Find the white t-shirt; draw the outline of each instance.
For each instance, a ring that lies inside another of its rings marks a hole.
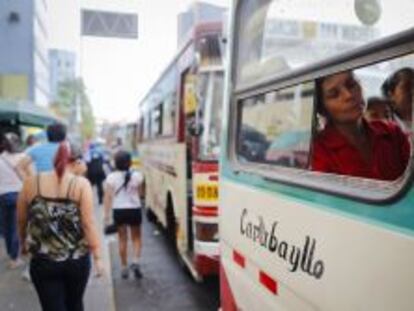
[[[115,171],[108,175],[105,181],[107,185],[111,186],[114,192],[113,206],[111,207],[114,209],[124,209],[139,208],[141,207],[141,203],[138,192],[138,188],[143,181],[143,176],[140,172],[134,171],[131,172],[131,177],[126,188],[122,186],[124,182],[126,172],[120,171]],[[117,190],[121,188],[121,190]]]
[[[0,156],[0,195],[13,192],[20,192],[22,185],[22,181],[17,175],[15,171],[12,167],[16,168],[18,163],[24,156],[22,153],[18,153],[12,154],[5,151]]]

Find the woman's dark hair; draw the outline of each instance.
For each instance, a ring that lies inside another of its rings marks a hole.
[[[120,150],[122,151],[118,151],[115,155],[115,165],[116,169],[121,171],[125,171],[125,177],[124,182],[122,188],[126,188],[130,180],[131,176],[130,168],[131,164],[131,155],[128,151]]]
[[[64,124],[60,123],[55,123],[48,126],[46,131],[47,135],[47,138],[49,142],[55,142],[55,143],[64,141],[66,138],[66,127]]]
[[[317,113],[325,117],[328,117],[328,113],[325,107],[323,99],[323,92],[322,85],[325,80],[328,77],[322,77],[315,80],[315,105]]]
[[[389,76],[383,83],[381,87],[382,92],[385,97],[389,98],[390,96],[394,91],[396,87],[401,80],[403,76],[408,75],[414,75],[414,71],[413,69],[408,67],[405,67],[398,70]]]

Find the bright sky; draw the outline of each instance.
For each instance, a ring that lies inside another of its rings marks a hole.
[[[84,7],[125,12],[136,12],[138,16],[138,39],[134,40],[88,37],[83,37],[80,44],[81,56],[81,71],[87,86],[87,92],[92,103],[96,117],[100,120],[104,119],[112,121],[135,121],[137,117],[137,109],[138,103],[171,60],[176,52],[177,33],[177,14],[187,9],[192,0],[179,0],[175,1],[169,0],[82,0],[82,6]],[[223,6],[228,6],[229,0],[207,0],[206,2]]]

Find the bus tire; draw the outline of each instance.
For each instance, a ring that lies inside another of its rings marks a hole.
[[[167,226],[166,231],[168,240],[172,248],[176,251],[177,251],[176,227],[176,222],[175,217],[174,208],[171,195],[169,194],[167,198],[167,203],[166,216]]]
[[[151,209],[147,207],[146,210],[146,216],[147,220],[151,223],[155,223],[157,222],[157,218],[153,211]]]

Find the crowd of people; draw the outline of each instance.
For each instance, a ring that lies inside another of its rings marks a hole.
[[[91,144],[85,152],[78,146],[67,139],[65,125],[58,123],[47,126],[47,142],[42,143],[27,139],[24,152],[21,139],[15,132],[0,133],[0,232],[3,236],[9,261],[7,265],[9,269],[15,269],[20,266],[26,265],[23,275],[33,283],[43,310],[83,310],[83,298],[92,266],[97,276],[104,275],[101,241],[96,222],[94,208],[102,206],[105,192],[105,225],[114,222],[119,238],[119,254],[123,265],[122,277],[127,278],[131,269],[137,279],[142,277],[139,265],[139,259],[141,247],[141,201],[143,178],[141,172],[131,170],[131,156],[127,151],[119,150],[112,157],[96,144]],[[133,261],[130,267],[127,262],[127,228],[130,228],[133,245]],[[92,185],[97,185],[97,202],[95,203]]]

